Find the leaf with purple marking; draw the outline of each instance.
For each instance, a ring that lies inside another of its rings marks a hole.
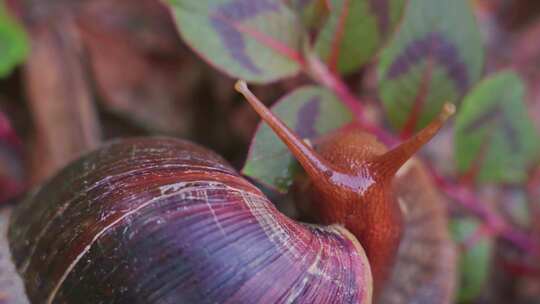
[[[293,75],[299,71],[303,59],[301,54],[303,33],[303,28],[297,16],[282,0],[168,0],[180,33],[185,41],[208,62],[224,72],[236,78],[241,78],[251,82],[265,83]]]
[[[472,91],[465,97],[461,108],[456,119],[455,149],[458,170],[461,174],[483,182],[496,182],[519,183],[526,179],[529,166],[539,157],[540,148],[539,137],[529,116],[524,101],[525,91],[524,84],[514,72],[500,72],[484,80]]]
[[[325,89],[314,86],[307,86],[298,89],[281,99],[270,110],[279,117],[302,138],[309,139],[314,139],[353,121],[353,117],[350,111],[330,92]],[[272,130],[264,123],[260,123],[254,136],[250,148],[246,163],[242,171],[246,175],[251,177],[266,185],[279,191],[286,192],[291,184],[299,167],[287,148]]]
[[[444,103],[448,101],[458,103],[468,90],[481,76],[484,55],[481,37],[469,0],[440,1],[426,0],[410,0],[405,10],[402,25],[381,56],[378,69],[380,80],[380,95],[391,123],[397,128],[408,134],[425,126],[438,114]]]
[[[325,24],[322,28],[316,42],[315,49],[331,69],[346,73],[353,72],[371,59],[393,31],[399,21],[405,6],[405,0],[328,0],[330,13]]]
[[[460,285],[457,291],[457,297],[460,303],[466,302],[470,302],[480,295],[486,285],[488,279],[494,248],[494,240],[492,236],[482,230],[481,223],[477,220],[473,218],[460,218],[451,220],[450,229],[456,242],[458,243],[460,251],[460,280],[459,278]]]

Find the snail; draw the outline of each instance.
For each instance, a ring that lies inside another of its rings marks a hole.
[[[310,192],[320,225],[306,224],[292,220],[279,212],[257,187],[241,176],[216,153],[188,141],[166,138],[135,138],[112,141],[68,166],[19,205],[12,216],[8,236],[15,265],[24,282],[29,299],[34,303],[372,303],[374,286],[376,294],[382,288],[393,266],[403,227],[400,208],[393,194],[392,179],[400,167],[434,135],[454,110],[453,106],[446,106],[438,118],[417,134],[389,151],[372,136],[355,128],[349,128],[323,139],[316,150],[301,139],[255,97],[244,82],[238,82],[236,88],[283,141],[305,170],[311,181]]]

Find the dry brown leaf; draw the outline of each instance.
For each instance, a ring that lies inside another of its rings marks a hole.
[[[88,83],[80,56],[80,45],[75,27],[69,18],[63,18],[50,28],[36,28],[31,31],[32,49],[25,68],[25,77],[27,85],[29,105],[35,126],[35,141],[32,153],[31,179],[32,183],[38,182],[49,176],[82,153],[97,146],[100,141],[100,133],[98,121]]]

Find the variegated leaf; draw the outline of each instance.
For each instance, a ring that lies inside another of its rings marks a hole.
[[[539,151],[539,137],[527,112],[524,102],[525,89],[524,85],[517,75],[511,72],[501,72],[483,80],[472,92],[466,96],[456,119],[455,150],[458,170],[462,174],[473,176],[479,181],[488,182],[513,182],[518,183],[524,181],[527,175],[528,168],[534,160],[540,158]]]
[[[481,75],[484,55],[482,41],[469,0],[438,1],[428,0],[410,0],[405,12],[404,19],[398,31],[386,49],[382,53],[378,69],[380,80],[380,95],[391,123],[398,129],[402,129],[404,133],[409,134],[427,125],[440,111],[444,102],[459,102],[462,97]]]
[[[481,222],[472,218],[460,218],[452,220],[450,227],[455,240],[460,244],[460,259],[459,263],[460,275],[460,285],[457,291],[457,298],[460,303],[467,303],[472,301],[480,295],[487,281],[492,260],[494,245],[494,238],[488,234],[482,233]]]
[[[168,0],[180,33],[187,43],[207,61],[231,76],[253,82],[266,83],[297,73],[303,61],[301,53],[303,34],[303,27],[297,15],[282,0]]]
[[[328,0],[330,14],[318,37],[315,48],[331,69],[346,73],[354,71],[371,59],[393,31],[401,17],[406,0]]]

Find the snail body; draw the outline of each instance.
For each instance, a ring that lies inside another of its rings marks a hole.
[[[311,181],[310,190],[320,225],[308,225],[293,221],[279,212],[260,190],[243,178],[217,154],[190,142],[163,138],[140,138],[116,141],[86,156],[67,167],[18,207],[12,218],[8,237],[16,266],[23,279],[30,300],[35,303],[351,303],[371,303],[373,280],[376,288],[381,289],[393,265],[402,232],[401,212],[392,191],[392,178],[400,167],[426,142],[434,135],[452,111],[448,109],[428,127],[399,146],[388,151],[366,134],[350,129],[324,140],[316,151],[297,136],[254,97],[242,82],[236,87],[283,141],[304,168]]]
[[[359,172],[362,179],[360,186],[349,193],[343,191],[326,196],[318,191],[315,183],[311,182],[312,208],[320,222],[328,224],[335,223],[341,223],[357,236],[367,252],[373,273],[375,283],[381,285],[388,275],[390,270],[393,266],[395,256],[401,239],[403,227],[403,221],[400,208],[395,200],[391,180],[386,180],[387,176],[379,171],[377,158],[387,152],[387,148],[376,140],[375,137],[363,131],[356,124],[339,131],[339,135],[335,136],[330,135],[323,138],[317,146],[317,153],[330,162],[336,164],[343,168],[349,168],[350,172]],[[334,205],[325,203],[331,199],[344,205],[336,209]],[[340,196],[346,196],[339,199],[335,199]]]

